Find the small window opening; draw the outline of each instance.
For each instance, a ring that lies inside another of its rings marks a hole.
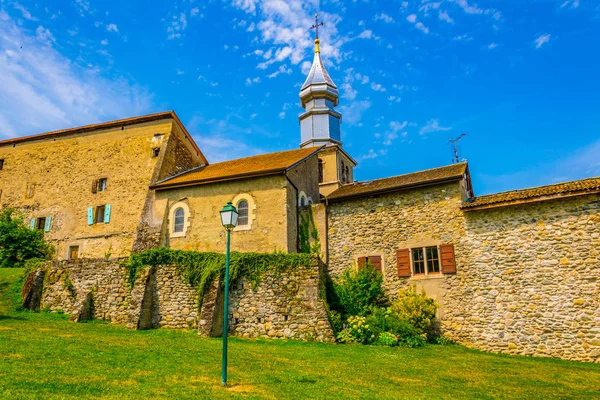
[[[107,188],[107,178],[100,178],[98,182],[98,192],[102,192],[106,190]]]
[[[70,246],[69,249],[68,259],[71,260],[75,260],[79,258],[79,246]]]
[[[4,159],[0,159],[0,170],[4,169],[3,168],[4,163]]]
[[[175,233],[182,232],[184,231],[185,219],[185,213],[183,208],[180,207],[175,210],[174,217],[174,221],[173,232]]]
[[[96,207],[95,223],[104,223],[105,209],[105,205],[101,205]]]
[[[247,201],[246,200],[242,200],[237,203],[238,216],[238,226],[247,226],[249,223],[249,206]]]
[[[346,183],[346,170],[344,162],[342,162],[341,165],[341,169],[342,175],[341,179],[342,183]]]
[[[318,175],[319,183],[323,183],[324,181],[324,176],[323,161],[322,159],[318,159]]]
[[[284,321],[287,322],[289,317],[288,315],[284,315]]]
[[[46,217],[40,217],[36,219],[36,229],[39,230],[44,230],[45,228],[46,221]]]
[[[160,147],[155,147],[157,148],[153,148],[152,151],[153,157],[158,157],[158,156],[160,152]]]

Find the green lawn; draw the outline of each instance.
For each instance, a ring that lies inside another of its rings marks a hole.
[[[75,324],[58,314],[14,312],[15,293],[12,289],[22,270],[0,270],[0,398],[191,398],[342,399],[346,398],[385,399],[417,398],[428,399],[490,399],[494,398],[531,399],[567,399],[600,398],[600,365],[554,360],[488,354],[456,346],[427,346],[421,349],[409,349],[327,344],[274,340],[230,340],[230,388],[220,387],[221,340],[200,338],[195,332],[166,330],[130,331],[118,326],[98,322]]]

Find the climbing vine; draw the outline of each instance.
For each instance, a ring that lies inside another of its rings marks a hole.
[[[321,250],[321,246],[317,229],[315,225],[311,207],[308,207],[305,211],[299,213],[300,220],[299,223],[299,249],[301,253],[306,253],[319,254]]]
[[[173,266],[181,272],[185,281],[197,289],[201,300],[215,278],[224,276],[225,266],[225,255],[220,253],[187,251],[163,248],[149,250],[131,255],[125,265],[129,272],[129,283],[132,288],[140,270],[150,266]],[[273,271],[277,273],[312,264],[312,256],[308,254],[262,253],[248,253],[232,252],[230,259],[230,286],[234,285],[236,281],[242,277],[248,279],[254,289],[259,285],[262,277],[266,271]]]

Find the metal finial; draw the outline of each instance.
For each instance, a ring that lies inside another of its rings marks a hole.
[[[319,26],[323,26],[325,24],[321,21],[320,23],[318,20],[318,14],[319,13],[315,14],[315,24],[310,27],[309,30],[311,29],[315,29],[315,43],[316,47],[315,48],[315,52],[319,52],[319,45],[320,41],[319,40],[319,36],[318,32]]]

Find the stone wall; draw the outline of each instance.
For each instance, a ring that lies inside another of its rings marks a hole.
[[[436,299],[441,305],[439,313],[444,334],[461,344],[488,351],[600,362],[600,206],[597,194],[486,210],[465,212],[460,209],[463,194],[462,183],[457,182],[331,204],[328,208],[328,235],[329,271],[334,277],[346,268],[356,267],[357,257],[379,255],[383,261],[384,287],[390,296],[395,296],[398,289],[414,284]],[[414,275],[408,278],[398,278],[396,265],[396,249],[454,244],[457,274]]]
[[[132,290],[128,282],[128,270],[120,264],[124,260],[80,259],[72,261],[51,262],[47,263],[39,308],[69,314],[72,320],[99,319],[125,325],[130,329],[169,328],[197,329],[203,335],[220,335],[222,331],[223,296],[221,283],[216,281],[204,297],[200,314],[197,290],[185,282],[178,269],[170,266],[161,266],[145,268],[140,270]],[[266,273],[258,286],[254,288],[246,279],[241,279],[231,291],[230,302],[230,333],[244,337],[273,337],[323,341],[333,341],[334,337],[327,316],[324,303],[319,296],[325,269],[316,258],[312,264],[281,274],[274,270]],[[38,271],[31,273],[29,289],[23,292],[24,302],[29,302],[39,288],[32,284],[39,275]]]

